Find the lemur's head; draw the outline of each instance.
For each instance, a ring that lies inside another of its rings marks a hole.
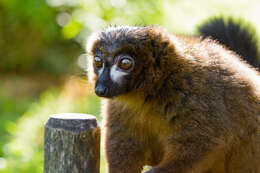
[[[153,26],[141,27],[120,26],[118,27],[110,27],[99,33],[91,35],[87,44],[87,48],[89,63],[88,71],[90,80],[95,82],[95,92],[98,96],[110,98],[133,91],[137,91],[152,90],[155,83],[162,79],[162,70],[163,68],[167,69],[167,58],[169,54],[174,52],[174,48],[170,44],[168,32],[160,27]]]

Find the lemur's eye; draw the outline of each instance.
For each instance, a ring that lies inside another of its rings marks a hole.
[[[132,60],[128,58],[124,58],[120,60],[118,65],[119,67],[120,68],[124,70],[128,70],[132,68],[133,64]]]
[[[99,57],[95,57],[94,60],[95,65],[97,68],[101,68],[103,65],[103,60]]]

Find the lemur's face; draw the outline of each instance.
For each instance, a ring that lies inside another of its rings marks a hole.
[[[139,31],[144,27],[111,27],[102,32],[96,36],[88,44],[88,52],[90,55],[89,59],[92,61],[89,67],[89,77],[92,75],[95,82],[95,92],[98,96],[110,98],[129,92],[130,90],[134,88],[133,84],[138,80],[138,75],[140,71],[142,65],[140,56],[141,52],[137,50],[137,45],[140,39],[144,39],[145,35],[136,36],[137,31]]]
[[[152,85],[160,78],[160,74],[161,64],[165,62],[160,60],[160,52],[165,44],[159,42],[161,36],[157,34],[154,27],[132,27],[124,26],[122,27],[111,27],[102,32],[97,35],[92,35],[92,38],[88,42],[87,50],[89,54],[89,79],[95,82],[95,91],[98,96],[110,98],[133,91],[142,92],[145,90],[151,92]]]
[[[129,90],[130,86],[131,74],[134,69],[135,66],[135,62],[134,58],[130,55],[123,52],[118,54],[114,53],[116,51],[112,51],[111,53],[106,52],[106,54],[97,51],[95,53],[93,61],[94,71],[97,76],[97,78],[95,86],[95,92],[98,96],[105,97],[113,97],[126,92]]]

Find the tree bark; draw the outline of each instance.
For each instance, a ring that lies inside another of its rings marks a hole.
[[[66,113],[64,114],[58,114],[52,115],[45,125],[44,146],[44,173],[99,173],[100,159],[100,129],[98,125],[95,117],[87,114]]]

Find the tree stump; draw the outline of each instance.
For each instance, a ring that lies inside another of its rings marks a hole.
[[[100,129],[98,125],[95,117],[91,115],[74,113],[65,113],[63,114],[56,114],[52,115],[45,125],[44,146],[44,173],[99,173],[100,159]]]

